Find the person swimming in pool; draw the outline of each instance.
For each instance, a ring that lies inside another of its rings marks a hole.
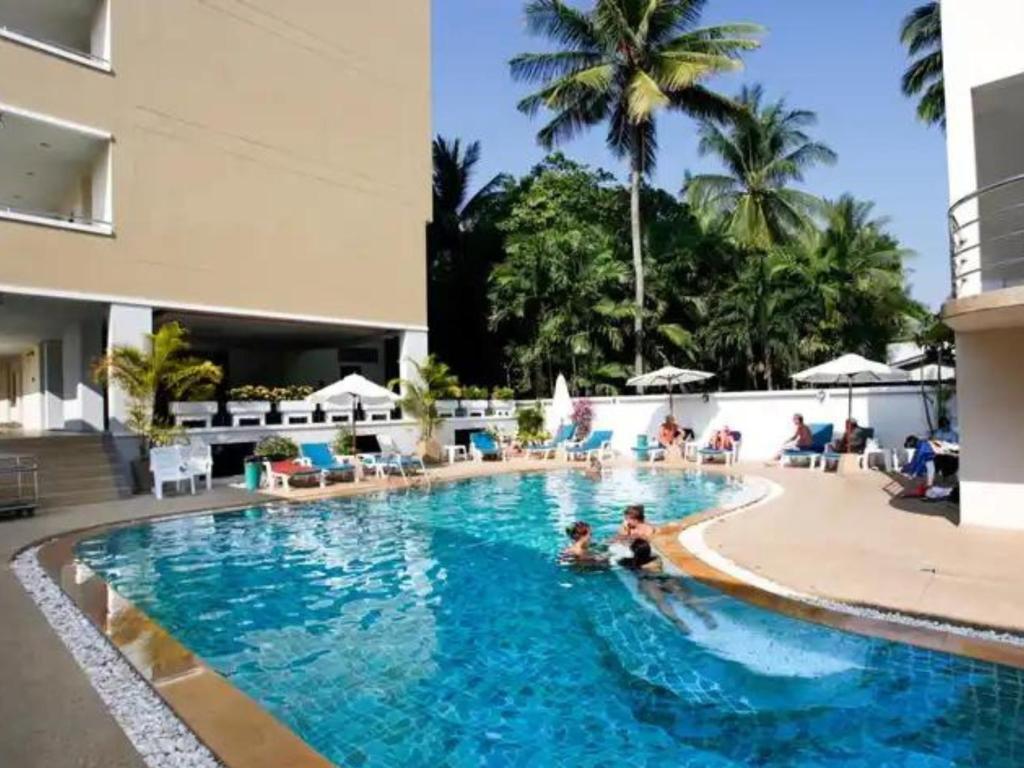
[[[644,505],[640,504],[634,504],[627,507],[623,513],[623,521],[613,541],[628,541],[636,539],[651,539],[657,532],[657,528],[646,522]]]
[[[642,594],[651,600],[660,613],[685,633],[690,633],[690,628],[669,602],[669,598],[676,598],[701,619],[709,629],[715,628],[717,623],[712,614],[699,603],[680,579],[664,574],[661,559],[655,554],[649,542],[643,538],[633,539],[630,545],[631,556],[617,561],[621,567],[637,573],[637,585]]]
[[[566,528],[566,532],[572,543],[560,552],[560,560],[577,564],[598,565],[607,564],[607,557],[603,554],[592,549],[592,528],[586,521],[577,521]]]

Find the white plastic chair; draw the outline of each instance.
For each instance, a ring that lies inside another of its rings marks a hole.
[[[174,482],[179,490],[182,481],[189,481],[192,495],[196,493],[195,477],[190,466],[189,459],[182,446],[168,446],[164,447],[155,447],[150,450],[150,468],[153,479],[153,493],[157,499],[163,499],[163,485],[168,482]]]
[[[883,461],[884,468],[889,473],[892,469],[892,454],[889,450],[882,447],[877,439],[873,438],[869,438],[866,442],[864,450],[857,458],[859,468],[863,471],[867,471],[871,466],[871,458],[874,456],[881,456]]]
[[[192,437],[185,449],[189,465],[194,477],[205,477],[207,490],[212,490],[212,472],[213,464],[211,447],[203,439]]]

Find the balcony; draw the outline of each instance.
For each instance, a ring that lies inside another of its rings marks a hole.
[[[1017,175],[986,186],[957,201],[949,210],[952,287],[950,299],[942,309],[947,322],[956,330],[969,331],[1024,326],[1024,175]]]
[[[13,42],[80,64],[104,71],[111,71],[109,0],[0,0],[0,37]]]
[[[16,222],[75,230],[102,235],[113,234],[111,162],[111,137],[103,132],[0,105],[0,218]]]

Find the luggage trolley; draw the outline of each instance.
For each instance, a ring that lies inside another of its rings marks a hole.
[[[17,516],[32,515],[37,507],[39,494],[38,481],[38,464],[35,456],[0,453],[0,515],[6,516],[11,515]]]

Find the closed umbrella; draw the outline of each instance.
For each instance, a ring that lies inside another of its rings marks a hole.
[[[663,387],[668,388],[670,411],[674,417],[673,390],[675,386],[682,386],[688,383],[703,381],[712,378],[715,374],[697,370],[683,369],[672,366],[666,366],[657,370],[636,376],[627,381],[627,385],[635,387]]]
[[[571,420],[573,409],[572,399],[564,375],[559,374],[556,380],[553,396],[551,414],[552,422],[556,422],[559,427]]]
[[[822,385],[833,385],[846,384],[848,388],[848,421],[852,416],[852,393],[854,384],[869,384],[903,382],[909,380],[909,374],[905,371],[878,362],[872,361],[855,354],[846,354],[827,363],[810,368],[793,375],[793,380],[803,383]]]

